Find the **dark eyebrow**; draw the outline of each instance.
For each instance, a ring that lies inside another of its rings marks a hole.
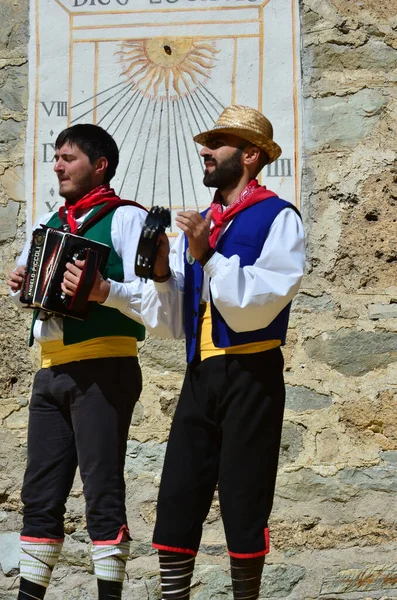
[[[75,155],[72,153],[63,153],[60,155],[57,153],[55,153],[54,156],[54,158],[56,158],[60,156],[63,158],[75,158]]]
[[[225,138],[220,135],[218,136],[219,135],[211,137],[207,140],[207,144],[213,144],[215,143],[226,144],[226,142]]]

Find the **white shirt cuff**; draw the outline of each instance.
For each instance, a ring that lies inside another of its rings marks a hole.
[[[128,303],[129,299],[128,290],[122,282],[117,282],[110,279],[106,280],[110,283],[110,287],[108,296],[105,301],[101,304],[106,307],[113,308],[120,310]]]
[[[219,271],[219,269],[228,264],[228,259],[218,252],[215,252],[212,256],[207,262],[204,266],[203,269],[211,278],[215,276]]]

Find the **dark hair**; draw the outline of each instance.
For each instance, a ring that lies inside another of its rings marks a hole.
[[[119,153],[117,145],[114,139],[109,133],[99,126],[92,124],[77,124],[63,130],[58,136],[55,143],[55,148],[59,149],[66,143],[77,146],[83,153],[87,155],[91,164],[100,158],[105,157],[109,163],[104,177],[104,183],[109,183],[115,173],[119,160]]]
[[[265,151],[261,149],[258,165],[258,169],[256,175],[258,175],[261,170],[270,162],[270,159],[268,155]]]

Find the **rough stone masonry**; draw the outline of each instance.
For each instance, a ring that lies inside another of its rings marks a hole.
[[[303,288],[294,303],[288,344],[285,350],[288,397],[275,508],[271,520],[272,548],[265,570],[261,598],[295,600],[362,600],[397,598],[397,166],[397,0],[301,0],[304,137],[304,164],[301,205],[308,238],[308,266]],[[29,316],[19,313],[9,301],[5,278],[21,249],[25,232],[24,163],[27,105],[28,0],[0,0],[0,178],[1,330],[2,360],[0,366],[0,600],[16,598],[18,567],[18,534],[21,523],[20,487],[24,468],[29,391],[37,359],[26,343]],[[169,424],[181,383],[184,367],[183,345],[149,338],[140,352],[146,385],[130,431],[127,464],[128,507],[133,539],[125,596],[128,600],[158,600],[157,558],[150,546],[156,496]],[[67,542],[48,594],[49,600],[95,599],[95,584],[89,559],[80,481],[76,481],[67,509]],[[192,594],[195,600],[218,600],[230,598],[231,592],[219,506],[215,498],[207,521]]]

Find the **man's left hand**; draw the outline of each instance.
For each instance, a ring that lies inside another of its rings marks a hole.
[[[76,260],[75,264],[70,263],[66,263],[66,269],[61,287],[64,293],[70,296],[74,295],[78,287],[82,275],[82,271],[85,263],[83,260]],[[88,298],[89,301],[94,301],[102,303],[107,299],[110,289],[110,283],[104,279],[98,270],[92,289]]]
[[[208,251],[210,247],[209,242],[209,235],[212,214],[210,209],[204,219],[199,212],[188,210],[189,211],[177,212],[176,222],[178,226],[186,235],[188,239],[190,255],[197,260],[200,260]]]

